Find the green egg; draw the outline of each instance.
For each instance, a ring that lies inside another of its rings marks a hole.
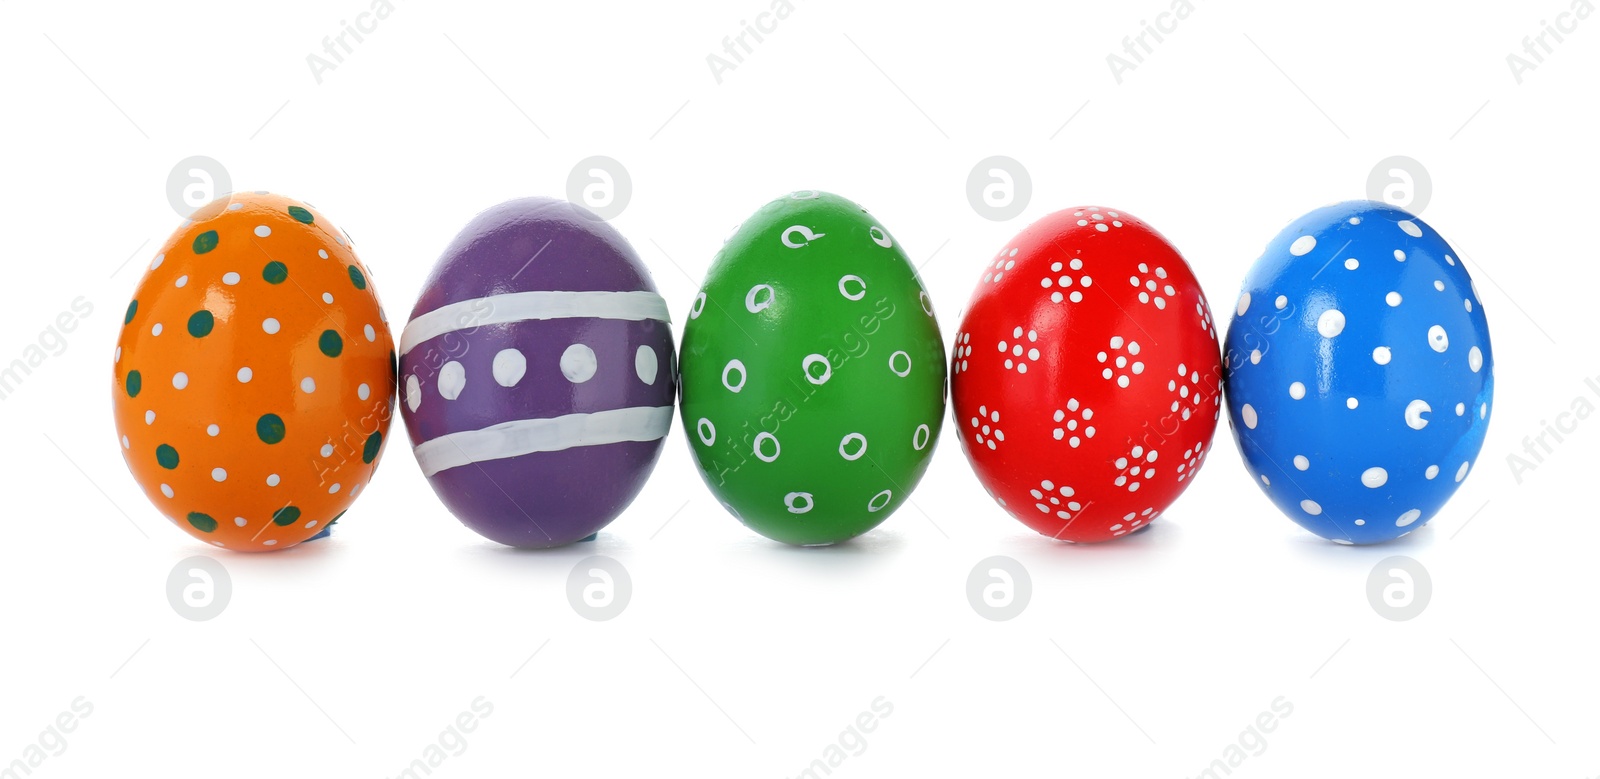
[[[751,529],[771,539],[795,545],[827,545],[853,538],[879,525],[910,497],[935,449],[944,412],[946,368],[942,341],[930,298],[901,245],[864,209],[845,198],[808,190],[773,200],[744,222],[719,252],[687,317],[680,353],[682,422],[704,480],[726,508]]]

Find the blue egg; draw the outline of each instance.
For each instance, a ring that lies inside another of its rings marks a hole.
[[[1235,441],[1253,478],[1280,510],[1308,531],[1340,543],[1367,544],[1391,540],[1423,526],[1446,503],[1471,470],[1485,438],[1492,405],[1492,350],[1484,310],[1464,263],[1445,240],[1422,219],[1380,202],[1354,201],[1317,209],[1293,222],[1269,243],[1245,280],[1225,342],[1225,387]]]

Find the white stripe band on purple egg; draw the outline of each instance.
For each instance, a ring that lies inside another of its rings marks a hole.
[[[404,328],[398,354],[403,355],[425,341],[451,332],[489,325],[523,321],[574,318],[588,318],[636,321],[651,320],[670,322],[668,308],[663,298],[654,291],[529,291],[497,295],[455,302],[416,317]]]
[[[578,447],[627,442],[643,442],[662,439],[669,431],[674,406],[632,407],[589,413],[577,413],[551,418],[513,420],[477,430],[450,433],[418,444],[413,451],[425,475],[429,477],[444,470],[483,461],[515,457],[538,452],[552,452]]]

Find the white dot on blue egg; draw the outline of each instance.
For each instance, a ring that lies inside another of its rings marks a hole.
[[[1438,325],[1434,325],[1429,328],[1427,337],[1430,346],[1435,352],[1444,353],[1448,348],[1448,335],[1442,326]]]
[[[1320,315],[1317,324],[1318,331],[1324,338],[1332,338],[1338,336],[1344,329],[1346,322],[1344,314],[1336,309],[1329,309]]]

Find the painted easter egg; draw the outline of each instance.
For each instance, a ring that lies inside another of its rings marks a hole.
[[[1071,542],[1103,542],[1147,527],[1189,486],[1205,459],[1221,411],[1221,371],[1216,333],[1207,301],[1187,262],[1156,230],[1124,211],[1088,206],[1056,212],[1027,227],[986,264],[956,337],[951,384],[954,419],[965,451],[981,483],[1003,508],[1038,533]]]
[[[1236,442],[1253,479],[1279,509],[1308,531],[1340,543],[1369,544],[1396,538],[1422,526],[1444,505],[1470,471],[1484,441],[1492,403],[1492,353],[1486,316],[1466,267],[1447,242],[1423,220],[1380,202],[1354,201],[1318,209],[1291,223],[1270,243],[1245,280],[1226,339],[1228,406]]]
[[[390,418],[395,387],[393,343],[368,270],[356,257],[350,239],[313,207],[284,197],[256,192],[227,196],[200,209],[160,248],[126,310],[115,358],[114,414],[125,461],[151,501],[183,530],[218,547],[248,551],[281,550],[319,534],[348,509],[377,468]]]
[[[632,502],[652,470],[674,411],[675,359],[667,309],[643,263],[622,235],[599,217],[569,202],[527,197],[500,204],[475,217],[444,251],[419,297],[400,341],[401,409],[417,461],[439,498],[463,524],[491,540],[517,547],[549,548],[584,539],[610,523]]]
[[[688,315],[682,343],[682,423],[704,480],[726,508],[748,527],[769,538],[794,545],[826,545],[850,539],[877,526],[906,501],[920,479],[937,442],[944,406],[945,356],[931,301],[902,247],[882,225],[857,204],[836,195],[805,190],[769,202],[740,226],[720,250]]]

